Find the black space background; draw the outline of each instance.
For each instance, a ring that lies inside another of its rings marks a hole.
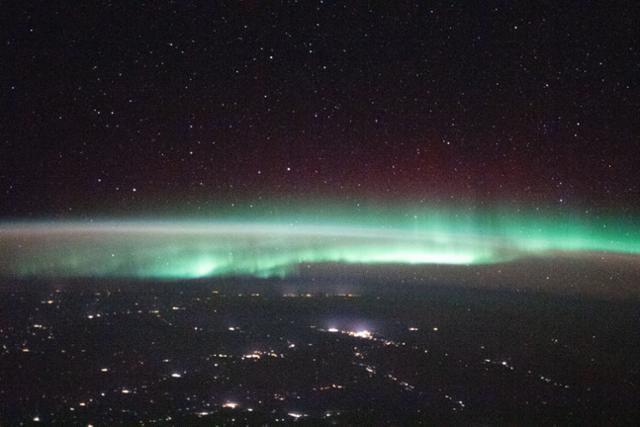
[[[214,206],[273,199],[303,201],[320,197],[346,201],[402,199],[419,203],[459,201],[480,205],[503,201],[561,208],[607,208],[625,215],[639,207],[640,175],[639,6],[637,2],[522,2],[382,2],[378,5],[362,2],[210,2],[205,5],[189,2],[11,2],[2,7],[0,154],[0,215],[4,217],[57,216],[104,213],[157,212],[179,208],[185,213]]]

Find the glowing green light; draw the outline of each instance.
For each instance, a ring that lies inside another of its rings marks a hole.
[[[209,260],[203,260],[196,263],[193,270],[194,277],[202,277],[212,275],[216,267],[215,263]]]
[[[529,257],[552,256],[559,252],[576,256],[588,252],[610,252],[640,255],[640,229],[632,223],[613,219],[587,220],[583,218],[501,212],[456,211],[441,209],[414,213],[388,211],[331,215],[318,219],[303,215],[282,215],[275,219],[245,218],[210,221],[108,221],[89,223],[63,222],[16,223],[0,225],[0,275],[23,277],[127,277],[172,279],[238,275],[261,277],[283,277],[294,273],[300,265],[320,263],[371,264],[433,264],[464,265],[500,263]]]

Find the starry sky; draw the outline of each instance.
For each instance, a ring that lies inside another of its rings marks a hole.
[[[285,204],[327,199],[348,205],[367,202],[460,203],[476,206],[504,203],[590,212],[605,208],[627,217],[640,208],[638,167],[640,156],[640,43],[640,6],[635,2],[481,2],[384,2],[378,6],[361,2],[278,2],[267,6],[256,2],[96,2],[16,2],[4,8],[1,84],[4,108],[0,120],[0,218],[71,218],[105,214],[123,215],[173,211],[187,214],[277,200]]]

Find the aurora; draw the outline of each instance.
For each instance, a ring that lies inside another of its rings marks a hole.
[[[630,222],[609,220],[587,221],[583,219],[551,216],[455,213],[441,210],[436,212],[371,214],[358,221],[358,215],[328,217],[323,220],[302,215],[277,220],[261,218],[224,218],[213,221],[199,220],[129,220],[92,222],[52,221],[5,223],[0,226],[0,274],[5,276],[66,278],[83,277],[181,279],[224,276],[283,277],[293,275],[304,265],[326,263],[415,265],[420,264],[475,265],[505,263],[526,258],[562,255],[575,256],[596,252],[640,255],[640,230]]]

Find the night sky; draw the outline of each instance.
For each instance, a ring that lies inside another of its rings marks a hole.
[[[0,215],[6,218],[63,217],[175,211],[197,213],[218,206],[242,206],[270,200],[300,203],[328,198],[343,203],[407,201],[413,203],[522,204],[563,209],[611,209],[624,217],[639,208],[640,124],[640,8],[636,2],[547,2],[431,3],[389,2],[385,5],[321,2],[287,2],[270,7],[256,2],[214,2],[206,6],[182,2],[92,2],[88,3],[16,2],[4,7],[1,81],[3,97],[0,133]]]

